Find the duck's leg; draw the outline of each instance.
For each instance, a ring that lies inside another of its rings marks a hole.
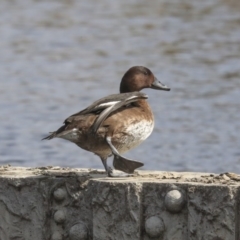
[[[111,137],[107,137],[106,140],[108,144],[111,149],[114,156],[113,165],[115,169],[122,171],[126,173],[130,173],[130,174],[134,172],[134,170],[138,168],[143,166],[144,164],[140,162],[125,158],[119,154],[118,150],[114,147],[111,141]]]
[[[108,168],[109,168],[107,164],[107,158],[105,158],[101,157],[101,160],[103,164],[106,171],[107,172],[108,172]]]
[[[107,165],[107,158],[105,158],[101,157],[101,160],[103,164],[107,174],[109,177],[113,177],[112,174],[112,168]]]

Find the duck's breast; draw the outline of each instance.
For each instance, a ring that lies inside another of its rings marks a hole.
[[[154,125],[154,121],[150,121],[142,120],[141,121],[134,123],[130,124],[123,132],[125,134],[121,134],[121,137],[116,139],[115,140],[116,147],[120,153],[122,153],[126,152],[131,149],[137,146],[150,136],[151,132],[152,133]]]

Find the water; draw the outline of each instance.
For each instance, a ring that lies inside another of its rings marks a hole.
[[[130,151],[126,156],[145,162],[145,169],[183,171],[225,172],[232,171],[240,173],[240,10],[240,1],[214,0],[172,0],[161,0],[150,2],[140,0],[106,1],[50,0],[46,1],[30,0],[5,0],[1,2],[0,15],[0,69],[0,164],[8,164],[20,166],[44,166],[53,165],[75,167],[103,168],[98,157],[81,149],[69,142],[59,139],[48,141],[39,141],[49,132],[57,129],[66,117],[84,108],[95,100],[106,95],[118,92],[120,79],[126,70],[134,65],[148,66],[161,81],[171,87],[171,92],[146,90],[155,116],[155,129],[151,136],[139,147]]]

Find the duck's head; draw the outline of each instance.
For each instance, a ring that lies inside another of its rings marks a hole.
[[[120,87],[120,93],[139,91],[145,88],[150,88],[158,90],[162,90],[169,91],[170,89],[165,85],[160,82],[148,68],[141,66],[134,66],[129,69],[124,75],[121,82]]]

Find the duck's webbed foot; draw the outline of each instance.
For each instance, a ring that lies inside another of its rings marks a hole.
[[[115,169],[131,174],[135,172],[133,171],[138,168],[143,166],[144,164],[140,162],[129,159],[126,158],[120,155],[114,155],[113,165]]]
[[[129,174],[121,172],[114,172],[114,170],[110,167],[109,166],[107,173],[109,178],[110,177],[119,177],[117,178],[122,177],[129,177],[133,176],[133,174]]]
[[[111,142],[111,138],[109,137],[107,137],[106,140],[108,144],[111,149],[114,156],[113,165],[115,169],[122,171],[126,173],[128,173],[132,174],[134,171],[136,169],[143,166],[144,164],[140,162],[125,158],[126,157],[121,156],[117,150],[113,145]]]
[[[109,177],[130,177],[133,175],[131,174],[121,173],[117,173],[115,172],[114,174],[114,170],[110,167],[107,165],[107,159],[103,158],[101,158],[103,164],[105,169],[108,176]]]

